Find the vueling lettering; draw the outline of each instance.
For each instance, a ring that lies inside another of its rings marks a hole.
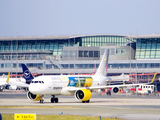
[[[55,80],[61,80],[61,78],[59,77],[53,77],[50,79]]]

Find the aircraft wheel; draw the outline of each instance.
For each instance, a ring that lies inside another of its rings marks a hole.
[[[55,102],[55,98],[51,98],[51,103],[54,103]]]
[[[85,101],[82,101],[82,103],[89,103],[91,101],[89,100]]]
[[[55,98],[55,103],[58,103],[58,98]]]
[[[40,100],[40,103],[43,103],[43,100]]]
[[[91,101],[89,100],[87,101],[85,102],[88,103]]]

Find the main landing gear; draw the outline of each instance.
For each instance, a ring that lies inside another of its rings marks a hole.
[[[58,98],[56,98],[54,94],[53,96],[52,94],[51,103],[55,103],[53,102],[58,103]]]
[[[85,101],[82,101],[82,103],[89,103],[91,101],[89,100]]]

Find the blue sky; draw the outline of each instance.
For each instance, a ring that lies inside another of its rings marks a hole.
[[[158,34],[160,34],[160,0],[0,0],[0,37],[5,36],[37,36],[60,35],[66,35],[99,34],[104,34],[133,35]]]

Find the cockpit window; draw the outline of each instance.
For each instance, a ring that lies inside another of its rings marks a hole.
[[[33,81],[30,83],[40,83],[44,84],[44,81]]]

